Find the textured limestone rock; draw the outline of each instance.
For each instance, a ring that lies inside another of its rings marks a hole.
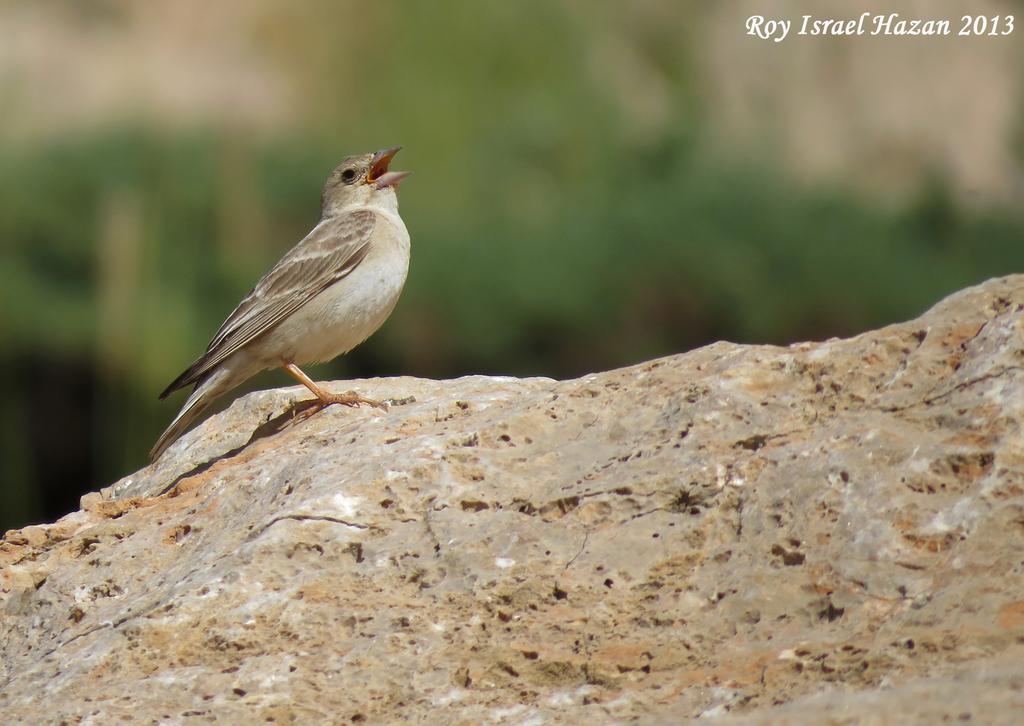
[[[719,345],[569,382],[471,377],[439,382],[401,378],[353,383],[371,397],[416,398],[385,413],[336,407],[305,418],[284,413],[302,392],[289,388],[250,395],[176,444],[163,461],[83,499],[83,509],[55,523],[9,532],[0,546],[0,711],[8,722],[205,722],[346,723],[394,721],[465,723],[672,722],[700,716],[755,723],[1016,721],[1024,701],[1024,275],[989,282],[951,297],[917,320],[847,339],[780,347]]]

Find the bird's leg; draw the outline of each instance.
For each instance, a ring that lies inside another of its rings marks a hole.
[[[316,397],[315,409],[318,410],[327,406],[335,404],[357,407],[361,404],[366,404],[376,408],[387,409],[387,404],[380,401],[366,398],[354,391],[338,394],[333,394],[325,391],[313,381],[297,366],[290,362],[282,361],[282,367],[300,383],[309,389]]]

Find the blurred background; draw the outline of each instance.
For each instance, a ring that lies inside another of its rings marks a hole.
[[[1022,27],[1006,38],[789,38],[778,44],[745,36],[746,17],[855,17],[862,9],[957,21],[965,11],[989,16],[1023,11],[1022,2],[889,1],[860,8],[838,0],[716,3],[678,0],[270,1],[4,0],[0,16],[0,530],[60,516],[78,507],[78,497],[147,464],[146,453],[184,397],[160,403],[156,395],[203,350],[217,327],[254,282],[318,220],[321,182],[344,155],[403,143],[395,167],[417,172],[401,189],[402,214],[413,236],[413,259],[406,291],[390,322],[356,353],[311,371],[319,379],[398,375],[450,377],[473,373],[569,377],[684,351],[717,340],[777,344],[846,335],[912,317],[953,290],[1024,268]],[[293,385],[277,371],[253,381],[256,388]]]

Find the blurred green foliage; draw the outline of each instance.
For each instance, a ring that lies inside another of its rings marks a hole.
[[[838,190],[799,188],[761,168],[729,166],[703,155],[693,136],[682,135],[652,148],[609,150],[582,173],[543,152],[518,161],[516,204],[479,204],[472,212],[434,215],[434,202],[447,191],[423,168],[402,187],[403,212],[415,244],[410,280],[399,309],[381,332],[353,355],[316,372],[320,376],[404,374],[448,376],[472,372],[569,376],[676,352],[719,338],[753,342],[779,342],[846,334],[913,315],[951,290],[1024,265],[1021,217],[1005,212],[968,213],[956,207],[935,183],[916,203],[884,212]],[[22,153],[5,150],[0,168],[0,235],[5,242],[0,278],[5,399],[5,514],[12,519],[33,512],[30,486],[41,464],[39,434],[57,459],[81,431],[69,430],[71,418],[39,389],[66,375],[93,381],[87,397],[94,479],[76,484],[97,487],[144,463],[144,453],[176,408],[156,401],[156,393],[204,348],[209,336],[255,280],[317,220],[320,183],[338,156],[331,150],[288,142],[245,145],[213,134],[167,137],[133,130],[70,140]],[[516,154],[510,149],[458,174],[471,188],[495,189]],[[46,359],[72,362],[41,383],[31,371]],[[291,385],[279,376],[262,379],[258,385]],[[539,195],[523,177],[544,185]]]

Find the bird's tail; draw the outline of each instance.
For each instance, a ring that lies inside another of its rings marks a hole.
[[[191,426],[209,407],[220,395],[236,385],[229,371],[225,369],[219,369],[197,383],[196,387],[167,429],[163,432],[150,452],[150,459],[155,462],[164,452],[173,443],[188,430]]]

